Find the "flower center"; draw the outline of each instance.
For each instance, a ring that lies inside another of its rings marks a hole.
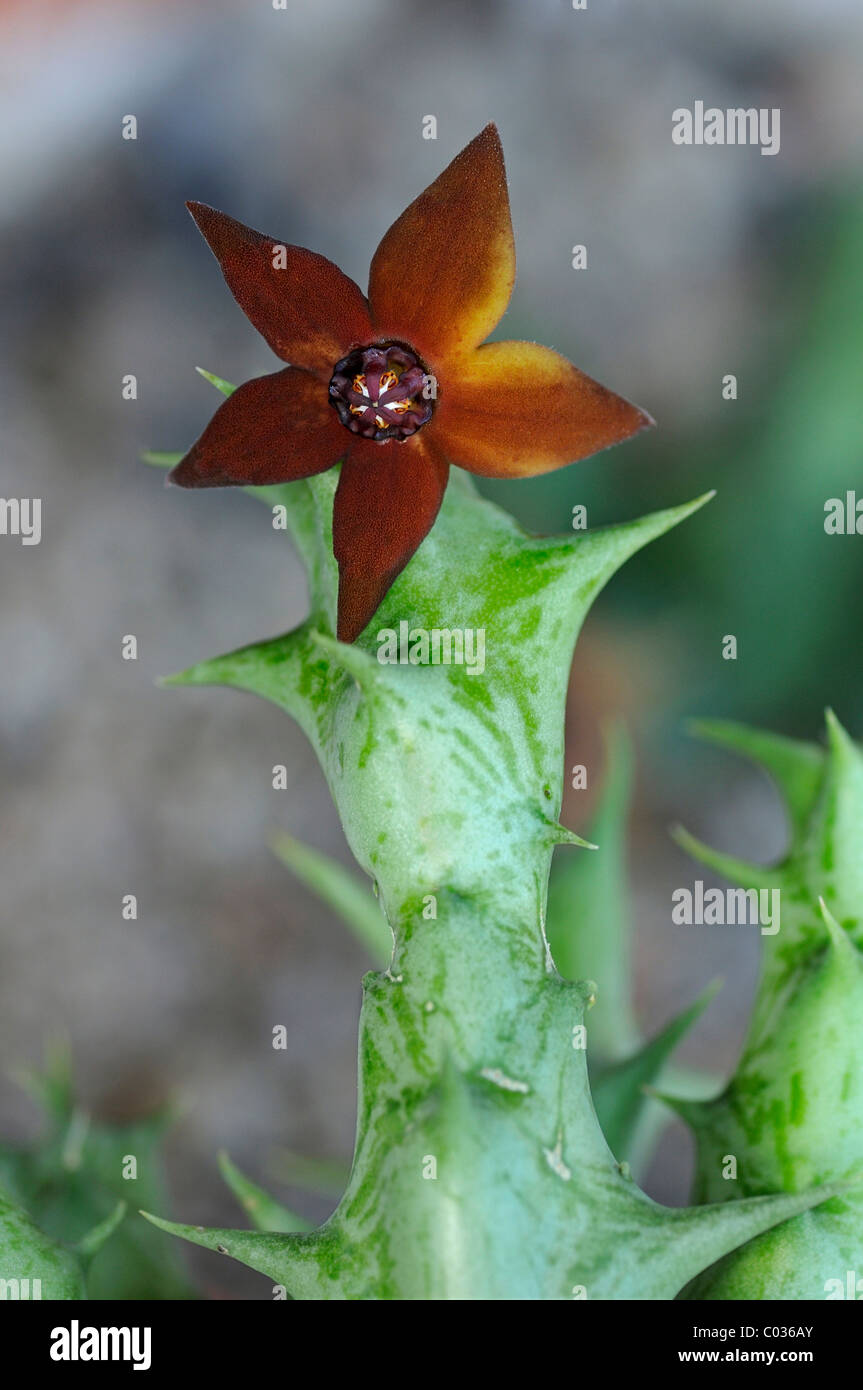
[[[356,349],[336,364],[329,386],[330,404],[337,410],[342,424],[355,433],[378,442],[407,439],[431,418],[433,402],[423,396],[426,374],[417,356],[401,345],[390,343]]]

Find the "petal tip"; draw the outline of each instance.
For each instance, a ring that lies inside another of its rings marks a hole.
[[[491,121],[462,150],[461,155],[476,154],[483,160],[497,167],[495,171],[506,185],[506,176],[504,152],[501,137],[496,123]]]
[[[497,125],[494,121],[489,121],[475,138],[478,140],[484,140],[494,144],[502,150],[502,143],[499,131]]]
[[[371,314],[376,326],[392,337],[414,343],[427,360],[433,361],[480,346],[500,321],[506,309],[515,277],[515,253],[503,148],[497,126],[492,121],[462,147],[438,177],[417,196],[385,234],[372,259],[369,284]]]
[[[194,464],[190,462],[188,454],[182,461],[169,471],[165,479],[165,487],[181,487],[190,488],[198,485],[194,479]]]
[[[185,206],[203,237],[216,255],[213,239],[220,219],[228,220],[227,215],[220,212],[208,204],[194,200],[187,200]]]
[[[196,450],[192,450],[169,472],[166,478],[166,486],[175,486],[187,489],[196,489],[230,485],[230,480],[222,476],[216,475],[209,475],[201,470]]]
[[[362,591],[362,581],[346,567],[341,567],[337,611],[336,634],[337,641],[349,646],[355,643],[374,616],[386,593],[378,592],[372,596]]]

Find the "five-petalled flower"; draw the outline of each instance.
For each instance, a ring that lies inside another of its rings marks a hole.
[[[390,587],[433,526],[445,492],[450,463],[488,477],[525,477],[556,469],[623,440],[653,422],[644,412],[584,374],[553,350],[526,341],[483,343],[507,309],[515,277],[515,254],[502,150],[496,127],[489,124],[406,210],[386,233],[372,260],[368,297],[332,263],[318,254],[268,238],[202,203],[187,204],[241,308],[287,368],[245,383],[224,402],[192,449],[170,474],[183,487],[272,484],[307,478],[342,462],[333,514],[333,548],[339,566],[338,637],[350,643],[364,630]]]

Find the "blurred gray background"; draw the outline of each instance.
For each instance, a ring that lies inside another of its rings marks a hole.
[[[490,118],[499,124],[508,161],[519,276],[504,334],[547,342],[658,418],[654,436],[537,484],[500,485],[493,494],[538,530],[566,530],[573,502],[587,501],[593,525],[721,489],[684,541],[671,536],[618,576],[589,619],[575,663],[566,760],[599,768],[599,717],[619,711],[636,735],[640,772],[631,857],[640,1018],[652,1031],[718,972],[728,983],[683,1053],[718,1070],[732,1066],[748,1012],[759,942],[742,928],[673,928],[670,893],[698,875],[666,838],[672,818],[725,847],[768,859],[783,847],[783,819],[769,786],[740,765],[685,744],[682,713],[737,715],[813,738],[827,702],[860,734],[859,603],[862,539],[823,537],[822,501],[863,480],[860,453],[861,12],[850,0],[723,0],[592,0],[582,13],[563,0],[440,0],[420,7],[389,0],[320,0],[275,11],[268,0],[141,3],[0,5],[0,210],[2,495],[43,498],[42,544],[0,537],[0,904],[0,1052],[6,1064],[36,1062],[46,1035],[64,1031],[72,1044],[83,1103],[106,1116],[135,1114],[170,1096],[181,1112],[168,1147],[175,1215],[190,1222],[236,1225],[237,1213],[214,1168],[218,1147],[315,1218],[328,1204],[271,1183],[277,1147],[348,1159],[353,1135],[361,949],[270,855],[266,840],[276,827],[350,862],[324,780],[300,734],[277,709],[234,692],[159,690],[156,677],[296,624],[306,612],[303,571],[264,510],[239,494],[169,492],[138,451],[186,448],[219,403],[196,364],[238,382],[278,365],[235,305],[183,204],[199,198],[266,232],[326,253],[365,287],[369,259],[388,224]],[[693,103],[781,107],[781,150],[675,148],[670,138],[672,109]],[[655,1197],[685,1201],[689,1141],[675,1129],[648,1184]],[[256,1278],[205,1255],[198,1262],[208,1292],[262,1296]],[[7,1138],[32,1133],[35,1113],[10,1081],[1,1078],[0,1129]],[[598,780],[564,806],[567,824],[584,827]],[[723,633],[739,633],[741,661],[720,661]],[[739,373],[740,401],[721,401],[723,373]],[[271,790],[272,764],[288,765],[289,790]],[[570,269],[573,244],[588,245],[588,271]],[[138,401],[121,400],[123,374],[138,376]],[[121,898],[138,895],[138,921],[122,921]],[[139,660],[121,660],[123,635],[137,636]],[[286,1024],[289,1050],[273,1051],[271,1029]],[[138,140],[120,138],[124,115],[137,116]],[[421,138],[424,115],[438,117],[438,140]]]

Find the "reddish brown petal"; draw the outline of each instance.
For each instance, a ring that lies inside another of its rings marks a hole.
[[[443,381],[432,426],[436,440],[450,461],[478,474],[494,477],[519,477],[543,473],[589,456],[654,424],[646,413],[581,372],[558,353],[533,343],[509,341],[487,345],[450,367],[450,375]]]
[[[475,348],[488,336],[507,308],[515,276],[515,255],[502,149],[495,125],[489,125],[456,157],[444,172],[413,202],[386,233],[372,261],[369,290],[372,317],[379,335],[413,344],[433,370],[440,357]]]
[[[203,204],[192,202],[186,204],[218,261],[230,290],[249,319],[281,360],[330,376],[334,364],[354,345],[370,342],[371,332],[367,303],[359,287],[330,261],[317,254],[264,235]]]
[[[193,448],[169,475],[169,481],[187,488],[274,484],[303,478],[326,470],[343,456],[350,439],[328,402],[326,387],[312,374],[299,368],[287,368],[282,371],[246,382],[224,401]]]
[[[334,553],[339,565],[338,639],[352,643],[369,622],[391,586],[433,526],[446,489],[448,465],[438,451],[418,435],[405,442],[392,441],[381,444],[358,438],[342,468],[334,504],[333,527]]]

